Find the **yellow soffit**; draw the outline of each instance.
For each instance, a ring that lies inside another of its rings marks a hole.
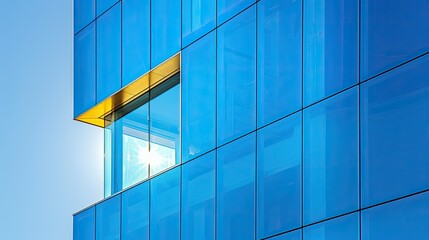
[[[131,83],[85,112],[78,116],[75,120],[101,127],[105,127],[105,122],[104,118],[108,115],[132,101],[147,92],[152,88],[158,85],[180,71],[180,53],[179,53],[172,57],[138,78]]]

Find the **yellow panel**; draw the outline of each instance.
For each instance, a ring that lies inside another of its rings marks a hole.
[[[149,91],[149,89],[158,85],[180,71],[180,53],[179,53],[162,63],[158,66],[135,80],[131,83],[90,109],[78,116],[75,120],[101,127],[105,127],[105,122],[104,118],[108,115]]]

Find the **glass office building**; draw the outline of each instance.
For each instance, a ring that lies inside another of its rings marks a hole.
[[[429,0],[120,0],[74,0],[74,119],[105,129],[105,199],[74,214],[74,240],[146,240],[207,240],[416,240],[429,239],[429,17]]]

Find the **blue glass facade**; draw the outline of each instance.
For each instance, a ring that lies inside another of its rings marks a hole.
[[[428,239],[429,209],[429,37],[428,19],[429,3],[424,0],[409,2],[398,0],[193,0],[99,0],[89,1],[75,0],[74,118],[93,109],[117,92],[136,95],[135,99],[101,117],[105,123],[105,199],[74,215],[74,240],[133,239],[172,240],[262,240],[365,240]],[[153,82],[160,73],[158,67],[180,52],[180,73],[173,73],[160,82]],[[138,89],[126,89],[147,73],[149,83]]]

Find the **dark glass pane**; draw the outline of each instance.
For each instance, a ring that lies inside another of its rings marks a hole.
[[[150,209],[150,240],[180,240],[180,167],[177,167],[151,180]]]
[[[358,18],[359,7],[358,0],[306,0],[304,3],[304,104],[308,105],[353,85],[358,82]]]
[[[156,174],[180,162],[180,86],[177,84],[167,90],[163,89],[165,85],[162,85],[157,88],[158,90],[151,91],[150,114],[150,153],[149,157],[150,165],[150,175]],[[160,95],[154,91],[161,91]]]
[[[360,232],[359,213],[354,213],[349,215],[348,215],[324,222],[310,226],[311,227],[304,228],[303,233],[304,240],[360,240]]]
[[[122,194],[122,231],[121,235],[123,240],[149,240],[149,182],[145,182],[133,188],[126,191]]]
[[[302,60],[302,4],[300,0],[264,0],[259,2],[258,7],[258,82],[258,128],[300,109],[302,105]]]
[[[101,203],[96,206],[96,240],[120,240],[121,218],[121,195],[118,195],[105,201]]]
[[[181,71],[182,77],[182,135],[183,133],[182,153],[183,161],[187,161],[215,148],[216,144],[216,64],[216,33],[213,32],[191,45],[182,51],[182,67]]]
[[[257,201],[258,231],[258,238],[263,238],[289,230],[300,226],[301,222],[301,165],[302,143],[302,137],[301,112],[265,127],[257,132],[258,146],[257,151],[258,187],[257,191],[258,195]]]
[[[256,145],[254,132],[226,145],[218,149],[217,176],[217,239],[228,240],[253,240],[255,236],[255,151]]]
[[[298,230],[291,232],[287,233],[271,238],[268,239],[272,240],[301,240],[302,238],[302,230]]]
[[[183,165],[182,168],[182,220],[182,239],[193,240],[214,240],[215,218],[215,159],[216,157],[215,152],[211,152]]]
[[[74,47],[74,116],[76,117],[91,107],[95,105],[96,101],[96,75],[95,71],[96,67],[95,50],[95,23],[92,23],[75,36]]]
[[[210,31],[216,27],[216,1],[212,0],[182,0],[182,46],[184,47]]]
[[[92,207],[78,214],[73,217],[73,240],[95,240],[95,207]]]
[[[255,0],[217,0],[217,7],[218,21],[218,25],[222,24],[223,23],[242,11],[255,2]]]
[[[361,79],[365,80],[391,68],[429,51],[429,26],[428,21],[429,1],[425,0],[401,1],[371,0],[362,0],[362,21],[361,26],[362,32],[361,41],[362,45],[361,52]]]
[[[115,3],[119,1],[120,0],[96,0],[97,8],[97,16],[101,15],[104,12],[114,5]]]
[[[122,86],[125,86],[145,73],[150,69],[150,0],[123,0],[122,3],[122,78]]]
[[[376,239],[379,240],[416,240],[429,239],[429,193],[425,193],[417,195],[365,210],[362,213],[362,240],[368,240]]]
[[[87,25],[93,20],[95,19],[95,0],[74,0],[74,33],[76,33],[86,26]]]
[[[429,103],[429,57],[426,56],[365,83],[361,87],[361,92],[362,154],[362,206],[368,206],[420,191],[429,188],[429,113],[428,109]]]
[[[308,224],[314,222],[355,210],[359,207],[359,185],[358,178],[359,164],[358,151],[359,147],[358,142],[358,88],[356,87],[351,89],[308,108],[304,110],[304,224]]]
[[[254,6],[230,21],[218,28],[218,40],[217,38],[218,50],[217,72],[218,90],[217,95],[218,99],[217,134],[217,144],[221,145],[245,134],[256,128],[256,7]]]
[[[171,57],[180,50],[181,46],[181,0],[151,0],[151,67],[154,67]]]
[[[97,102],[99,102],[112,94],[116,91],[120,89],[121,85],[121,6],[119,2],[107,12],[98,18],[97,23]]]

